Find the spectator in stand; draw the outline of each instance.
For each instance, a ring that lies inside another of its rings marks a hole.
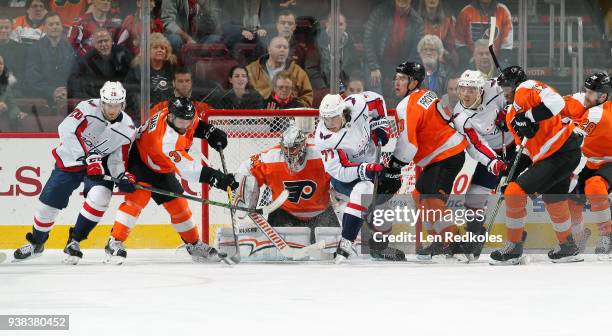
[[[19,120],[24,119],[28,115],[25,113],[20,111],[13,101],[13,97],[9,78],[10,74],[8,69],[5,65],[3,56],[0,54],[0,122],[0,132],[6,132],[11,130],[10,126]]]
[[[163,0],[161,10],[161,17],[166,32],[166,36],[171,43],[173,49],[179,54],[184,44],[196,43],[194,37],[198,31],[198,25],[202,25],[201,30],[204,26],[208,26],[207,30],[211,29],[218,33],[219,27],[221,13],[219,1],[215,0],[198,1],[196,0]],[[203,2],[203,6],[199,6],[199,2]],[[205,34],[203,31],[199,34]]]
[[[353,76],[348,83],[347,92],[348,95],[355,94],[363,92],[365,88],[363,80],[354,76]]]
[[[221,109],[262,109],[265,107],[264,100],[258,92],[253,89],[249,83],[248,72],[246,68],[242,66],[234,66],[230,71],[228,81],[231,87],[224,94],[220,99],[219,105],[214,107]]]
[[[493,59],[488,48],[488,40],[481,39],[474,42],[474,49],[471,62],[468,68],[479,70],[483,75],[484,79],[490,79],[495,73],[495,68]]]
[[[419,12],[424,22],[424,34],[429,35],[436,35],[441,39],[444,49],[444,54],[442,60],[453,69],[457,68],[459,64],[459,60],[456,50],[455,21],[454,17],[446,14],[443,0],[422,0],[419,8]]]
[[[89,99],[93,97],[98,97],[100,89],[106,81],[124,81],[129,70],[132,57],[128,50],[123,47],[114,45],[112,40],[111,33],[103,28],[98,28],[93,34],[93,44],[94,48],[86,53],[84,57],[79,57],[71,73],[68,85],[68,98],[84,98]]]
[[[103,29],[108,31],[113,41],[117,40],[118,35],[121,28],[121,20],[112,16],[111,9],[111,0],[92,0],[92,5],[88,11],[77,19],[70,28],[68,35],[68,39],[76,52],[80,55],[84,55],[93,48],[94,33],[99,29]]]
[[[41,27],[45,15],[47,14],[48,10],[46,1],[40,0],[28,0],[26,3],[26,15],[16,17],[13,23],[13,30],[11,34],[11,39],[19,43],[30,45],[35,41],[39,40],[44,34]]]
[[[240,64],[247,64],[262,56],[265,52],[267,31],[263,28],[260,19],[260,14],[264,7],[262,1],[228,1],[224,2],[223,12],[228,13],[230,17],[223,25],[222,29],[224,37],[223,41],[231,52],[232,58],[236,59]],[[244,46],[245,44],[251,46],[252,50],[246,55],[239,46]],[[242,16],[236,15],[242,13]]]
[[[301,68],[305,68],[305,62],[307,49],[304,43],[302,43],[296,40],[294,34],[297,26],[296,21],[296,16],[290,11],[284,10],[279,13],[276,24],[277,36],[280,36],[286,39],[289,43],[289,59],[296,62]]]
[[[12,73],[11,80],[13,85],[14,84],[25,76],[25,62],[24,62],[26,51],[26,46],[9,38],[12,30],[13,22],[11,18],[5,14],[0,14],[0,53],[4,58],[5,65],[11,69]]]
[[[446,88],[447,92],[441,98],[441,104],[452,112],[455,106],[459,100],[458,95],[458,82],[459,76],[456,74],[452,74],[448,76]]]
[[[313,90],[309,79],[305,71],[293,61],[287,60],[289,46],[287,40],[279,35],[270,41],[268,48],[268,54],[261,57],[247,66],[250,84],[266,99],[270,97],[272,90],[272,83],[271,78],[274,78],[280,71],[287,71],[291,76],[295,90],[297,99],[308,107],[312,106],[313,96]]]
[[[160,102],[172,98],[174,90],[172,85],[172,81],[177,63],[177,57],[172,52],[172,48],[167,38],[162,33],[152,33],[150,40],[150,106],[153,106]],[[127,100],[128,112],[135,121],[140,119],[140,94],[141,72],[142,57],[139,55],[132,61],[132,66],[126,79],[128,95]]]
[[[435,92],[439,97],[446,92],[447,71],[445,65],[439,61],[443,54],[443,44],[439,37],[434,35],[426,35],[418,42],[417,49],[426,72],[426,75],[421,86]]]
[[[89,6],[89,0],[51,0],[49,2],[50,10],[57,13],[60,17],[65,27],[69,27],[74,20],[74,19],[79,17],[85,13]]]
[[[46,99],[49,105],[53,106],[57,104],[56,98],[64,98],[67,94],[67,83],[76,58],[76,55],[70,44],[65,39],[63,33],[64,27],[62,24],[61,17],[56,12],[48,12],[44,19],[43,28],[45,36],[32,44],[28,51],[26,65],[26,78],[27,91],[33,96]]]
[[[513,48],[513,25],[511,19],[511,14],[507,7],[495,0],[473,0],[470,4],[464,7],[460,12],[457,18],[456,29],[456,45],[460,60],[460,64],[468,64],[469,57],[474,53],[475,46],[474,42],[480,39],[488,40],[490,27],[490,16],[496,16],[496,26],[497,26],[494,43],[494,48],[500,61],[507,57],[507,53]]]
[[[273,77],[274,88],[269,98],[265,101],[266,109],[271,110],[281,110],[295,108],[303,108],[305,107],[303,103],[296,99],[294,95],[294,87],[291,74],[285,71],[276,74],[274,78]],[[278,118],[276,117],[271,120],[271,131],[277,131],[282,132],[289,126],[290,120],[294,120],[294,118]],[[278,115],[282,115],[281,111]]]
[[[142,31],[142,22],[140,18],[142,17],[141,9],[142,0],[136,0],[137,12],[134,14],[127,16],[123,22],[122,28],[118,37],[117,44],[121,45],[130,50],[133,55],[140,55],[140,38]],[[150,29],[151,33],[157,32],[158,33],[164,33],[164,28],[163,23],[160,18],[156,18],[151,15],[150,20]],[[155,0],[149,0],[151,11],[153,11],[155,7]]]
[[[423,21],[419,14],[412,7],[412,0],[396,0],[392,1],[385,1],[376,7],[370,15],[365,25],[364,39],[365,55],[367,68],[370,73],[369,86],[372,90],[389,94],[391,90],[389,79],[394,78],[396,65],[406,61],[418,61],[417,45],[423,34]]]
[[[314,88],[330,88],[331,54],[330,36],[331,28],[331,19],[329,15],[325,25],[325,31],[320,32],[316,38],[316,46],[307,54],[305,62],[305,69]],[[358,70],[360,67],[358,56],[356,50],[354,41],[350,35],[346,31],[346,19],[344,15],[340,14],[338,18],[338,29],[340,33],[340,80],[346,83],[349,79],[349,74]]]

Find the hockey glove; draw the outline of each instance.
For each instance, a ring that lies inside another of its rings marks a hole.
[[[118,175],[119,182],[117,184],[119,191],[126,193],[131,193],[135,191],[136,189],[135,185],[136,181],[136,179],[134,175],[128,172],[125,172]]]
[[[370,181],[374,179],[376,175],[383,171],[384,167],[382,164],[374,163],[363,163],[359,165],[358,169],[358,173],[360,180],[365,181]]]
[[[102,179],[102,178],[105,173],[102,160],[102,156],[95,154],[91,154],[84,160],[87,166],[86,171],[88,176],[92,179],[98,180]]]
[[[233,174],[224,174],[220,171],[209,167],[203,166],[200,177],[200,182],[208,184],[218,189],[226,191],[229,186],[233,190],[239,187],[239,185],[234,178]]]
[[[488,171],[493,174],[497,176],[499,176],[503,175],[503,173],[507,171],[508,166],[505,162],[499,159],[494,159],[490,161],[490,162],[487,166]]]
[[[379,193],[384,194],[394,194],[400,189],[401,185],[401,168],[407,164],[400,161],[393,156],[392,156],[388,163],[388,167],[385,167],[382,174],[382,177],[379,182],[378,189]]]
[[[200,138],[207,140],[207,141],[211,147],[218,151],[225,149],[228,143],[227,136],[225,132],[217,128],[213,125],[202,122],[200,122],[194,133],[194,136]]]
[[[384,146],[388,143],[390,130],[388,120],[384,117],[379,117],[371,120],[370,123],[371,137],[375,144],[380,144]]]
[[[505,107],[504,109],[498,112],[496,117],[495,124],[502,132],[508,132],[509,130],[506,121],[507,110]]]
[[[539,123],[532,121],[524,115],[524,113],[517,114],[512,120],[511,124],[514,129],[519,137],[533,138],[537,132],[539,128]]]

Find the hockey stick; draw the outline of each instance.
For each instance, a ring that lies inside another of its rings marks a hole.
[[[155,193],[168,196],[184,198],[205,204],[212,205],[237,210],[245,211],[251,213],[267,214],[275,210],[282,205],[288,196],[288,193],[281,194],[278,198],[274,200],[270,204],[259,209],[255,208],[250,208],[238,206],[235,206],[231,204],[218,202],[204,199],[193,196],[171,192],[166,190],[141,185],[137,183],[133,185],[138,189],[144,190]],[[105,175],[102,179],[116,183],[120,183],[120,180],[111,176]]]
[[[368,226],[369,226],[372,220],[372,218],[377,199],[378,185],[379,177],[379,173],[376,173],[374,177],[373,184],[374,182],[372,197],[372,202],[368,208],[368,212],[366,218],[366,222]],[[376,154],[375,161],[376,163],[380,163],[382,149],[382,145],[379,141],[376,148]]]
[[[494,50],[494,43],[496,27],[496,17],[491,15],[490,20],[489,39],[488,48],[493,60],[496,67],[499,72],[500,74],[501,72],[501,68],[495,53]]]
[[[526,136],[522,141],[517,151],[516,152],[514,160],[509,172],[508,175],[501,178],[500,182],[495,190],[496,194],[505,186],[509,183],[509,179],[513,176],[517,168],[519,160],[522,155],[525,146],[528,139]],[[487,232],[490,232],[494,221],[504,199],[502,194],[497,201],[496,205],[488,221],[487,226]]]
[[[230,260],[235,263],[239,263],[240,261],[239,241],[237,235],[237,227],[235,217],[235,210],[230,207],[230,213],[231,219],[232,229],[235,245],[235,254],[230,257]],[[228,174],[226,164],[225,158],[223,153],[223,149],[219,148],[219,153],[222,165],[223,173],[227,175]],[[233,204],[233,197],[231,187],[227,186],[227,193],[230,204]]]

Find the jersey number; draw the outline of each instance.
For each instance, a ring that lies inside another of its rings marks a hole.
[[[79,109],[75,109],[70,115],[72,117],[76,119],[76,120],[80,120],[83,116],[83,114]]]
[[[324,160],[327,161],[334,158],[334,150],[330,149],[326,149],[321,152],[323,157],[324,157]]]
[[[181,155],[176,151],[171,151],[169,154],[170,157],[177,163],[181,161]]]

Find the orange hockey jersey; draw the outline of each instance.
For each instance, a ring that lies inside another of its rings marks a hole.
[[[585,93],[581,92],[580,93],[576,93],[572,95],[562,96],[565,102],[565,106],[560,113],[562,118],[570,118],[575,121],[582,119],[584,114],[587,110],[585,107]]]
[[[407,163],[411,161],[423,168],[430,164],[449,158],[463,151],[467,146],[467,140],[459,133],[449,125],[448,117],[438,104],[439,100],[434,92],[422,88],[414,91],[400,102],[397,107],[396,122],[399,134],[394,154],[397,159]]]
[[[288,199],[282,204],[281,208],[299,219],[306,220],[321,214],[330,206],[330,177],[325,171],[320,154],[311,143],[307,147],[306,162],[304,168],[297,173],[290,170],[282,153],[280,145],[275,146],[252,156],[249,161],[243,163],[240,169],[241,173],[253,175],[261,186],[266,185],[271,189],[273,198],[277,197],[283,190],[287,190],[289,194]]]
[[[472,4],[469,4],[462,9],[457,18],[457,22],[455,27],[456,35],[457,47],[463,47],[467,46],[472,53],[474,49],[474,42],[479,39],[489,39],[490,21],[490,15],[483,12]],[[496,51],[500,49],[513,49],[513,27],[510,12],[506,6],[497,2],[493,14],[496,18],[496,30],[495,34],[494,47]]]
[[[151,108],[149,112],[149,117],[153,117],[156,114],[163,111],[166,111],[168,107],[168,100],[165,100],[158,103],[152,107]],[[196,110],[196,114],[201,117],[204,113],[210,109],[210,106],[206,103],[194,100],[192,100],[192,103]]]
[[[573,123],[564,124],[561,120],[561,112],[565,106],[563,98],[552,88],[543,83],[533,80],[529,80],[520,84],[516,89],[513,104],[506,116],[507,124],[514,137],[517,144],[521,144],[521,139],[511,125],[511,122],[517,113],[526,113],[530,111],[535,107],[542,103],[552,112],[553,116],[547,119],[539,121],[539,128],[535,136],[527,141],[524,152],[530,157],[533,163],[537,162],[548,157],[557,151],[563,145],[573,132],[574,127]]]
[[[606,163],[612,162],[612,102],[608,101],[603,104],[588,109],[581,119],[576,121],[578,125],[586,134],[582,150],[587,159],[586,166],[590,169],[597,169]]]
[[[186,133],[182,135],[177,132],[171,127],[167,123],[168,112],[167,108],[154,115],[141,126],[140,131],[140,136],[135,142],[141,159],[151,170],[161,173],[177,173],[186,180],[195,182],[199,181],[202,168],[202,164],[200,159],[195,160],[188,153],[193,141],[194,133],[200,121],[198,116],[195,117],[192,125],[187,129]]]

